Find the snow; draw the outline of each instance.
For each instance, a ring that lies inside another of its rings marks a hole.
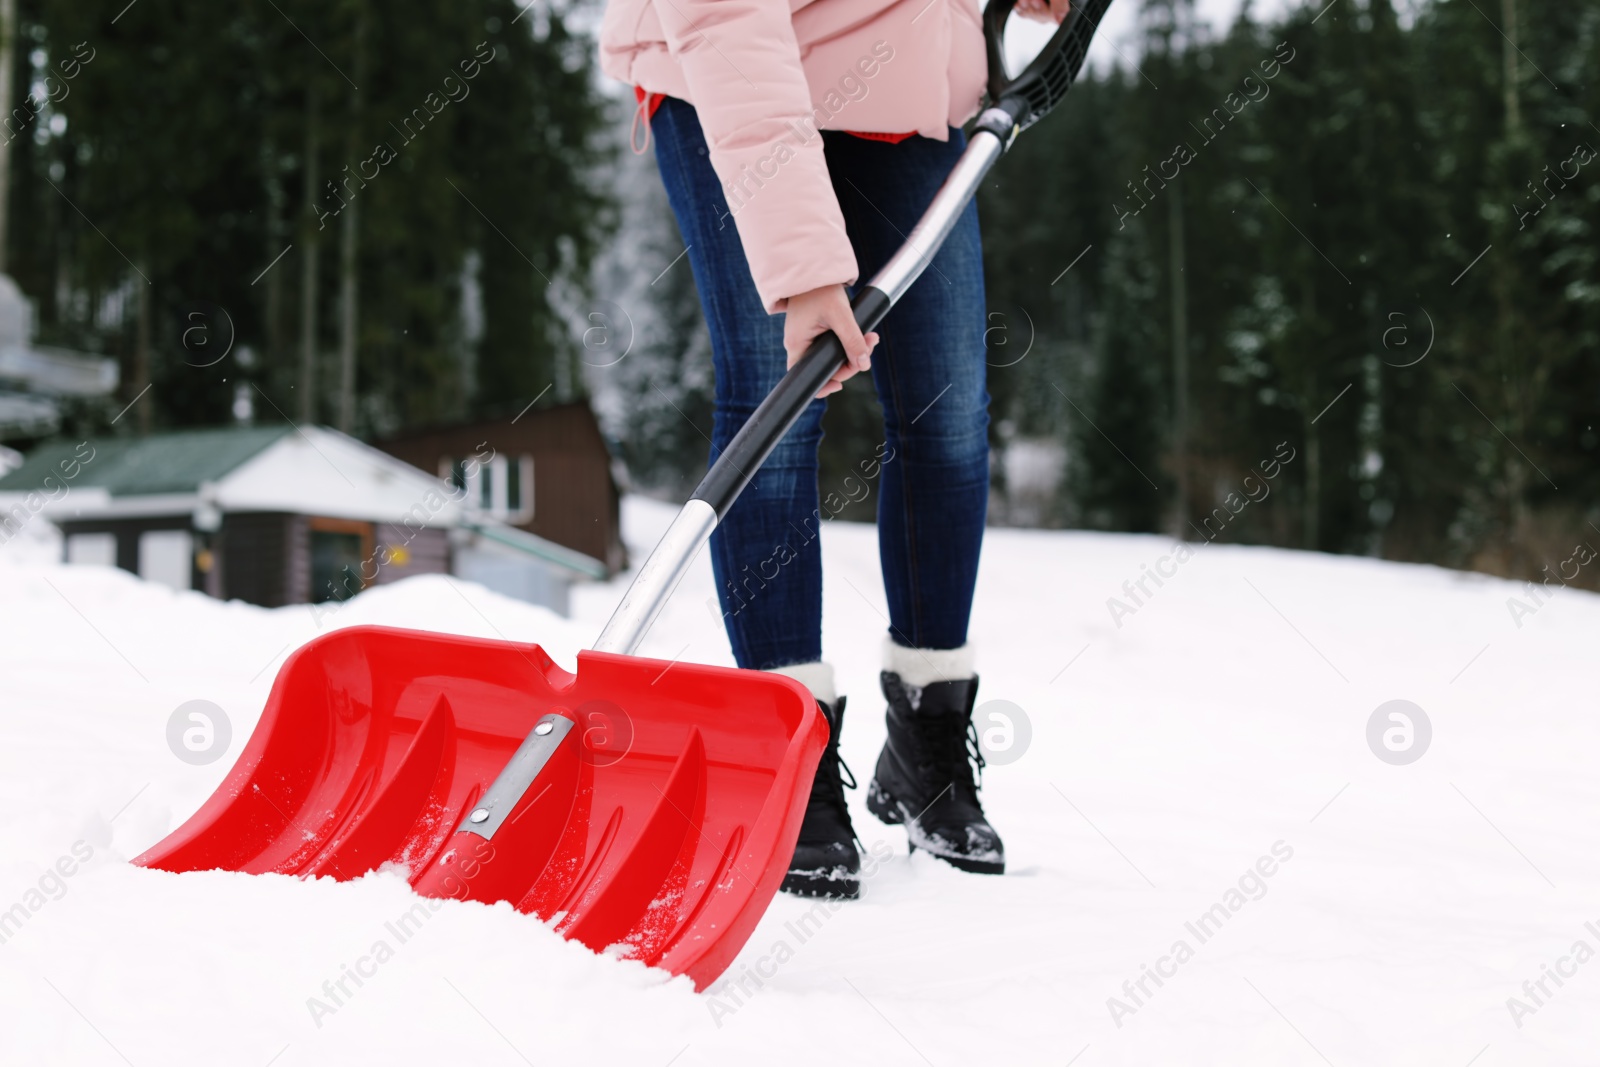
[[[193,812],[227,771],[287,651],[327,627],[374,622],[539,642],[569,666],[620,596],[621,582],[576,590],[573,621],[450,578],[423,576],[373,590],[320,619],[308,608],[267,610],[171,591],[111,569],[54,564],[39,536],[0,551],[0,922],[1,1062],[74,1064],[675,1063],[1080,1064],[1579,1064],[1600,1038],[1600,872],[1593,643],[1600,634],[1600,597],[1564,589],[1515,623],[1506,605],[1520,585],[1438,569],[1275,550],[1204,545],[1180,564],[1159,537],[991,530],[972,629],[986,700],[1010,700],[1031,720],[1031,743],[1016,759],[986,771],[984,799],[1010,851],[1006,877],[969,876],[906,849],[903,829],[880,826],[852,793],[854,822],[867,848],[864,899],[840,907],[779,896],[722,986],[710,996],[628,961],[597,956],[502,906],[421,902],[393,875],[342,884],[218,873],[174,876],[127,863]],[[851,701],[842,752],[865,784],[884,734],[875,680],[883,607],[871,527],[836,523],[825,531],[827,652]],[[645,654],[728,664],[703,557],[648,639]],[[1391,699],[1413,700],[1432,720],[1432,747],[1414,764],[1391,766],[1367,748],[1367,719]],[[168,749],[168,719],[194,699],[219,705],[232,724],[230,755],[198,766]],[[672,515],[663,505],[629,498],[623,520],[637,560]],[[1134,602],[1121,588],[1157,566],[1171,575]]]

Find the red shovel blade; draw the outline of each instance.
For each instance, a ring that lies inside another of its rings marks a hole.
[[[518,910],[549,919],[564,936],[690,977],[702,990],[731,963],[776,893],[794,849],[811,781],[827,737],[827,726],[805,688],[783,676],[593,652],[581,652],[576,676],[561,669],[537,646],[366,626],[333,631],[296,651],[281,669],[255,732],[235,767],[210,799],[184,825],[134,862],[175,872],[217,869],[350,879],[395,862],[420,894],[488,902],[509,900]],[[559,741],[519,801],[487,837],[463,821],[536,724],[557,724]]]

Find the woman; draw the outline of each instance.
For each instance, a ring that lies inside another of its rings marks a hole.
[[[973,770],[983,765],[970,728],[977,683],[967,631],[986,511],[988,459],[981,248],[975,204],[969,206],[922,276],[874,333],[862,336],[849,307],[849,287],[870,277],[903,241],[966,145],[959,126],[977,112],[985,81],[983,37],[973,0],[610,0],[601,31],[602,67],[633,87],[683,237],[710,330],[716,383],[713,462],[791,363],[825,330],[839,335],[849,359],[763,466],[711,538],[712,558],[729,637],[739,666],[787,674],[809,687],[830,724],[830,741],[817,772],[785,890],[806,895],[853,898],[859,894],[860,863],[845,798],[838,748],[845,703],[821,654],[818,450],[824,398],[857,373],[870,371],[885,413],[884,439],[859,469],[877,480],[880,557],[890,611],[881,678],[889,733],[868,791],[867,808],[885,823],[905,824],[911,844],[970,872],[1002,873],[1004,845],[983,814]],[[1020,15],[1059,22],[1065,0],[1020,0]]]

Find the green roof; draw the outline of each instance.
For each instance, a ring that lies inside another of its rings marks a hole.
[[[71,479],[72,486],[102,488],[113,496],[185,493],[195,492],[201,483],[219,480],[291,431],[287,426],[190,430],[139,437],[92,439],[86,444],[62,440],[41,445],[29,454],[22,465],[0,479],[0,492],[24,492],[43,488],[43,480],[49,475],[61,476],[62,464],[77,460],[81,465],[77,476]]]

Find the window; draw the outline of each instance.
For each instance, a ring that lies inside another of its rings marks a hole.
[[[487,465],[475,463],[469,469],[466,461],[443,457],[439,463],[440,477],[445,480],[470,503],[492,516],[514,524],[527,523],[534,515],[534,465],[532,456],[525,454],[514,458],[496,454]]]
[[[106,533],[81,533],[69,535],[66,539],[66,563],[76,565],[117,566],[117,546],[115,533]]]
[[[158,530],[141,532],[138,541],[138,573],[144,580],[179,591],[192,589],[193,539],[189,530]]]
[[[527,454],[515,458],[498,454],[482,472],[487,484],[492,483],[492,494],[487,488],[484,493],[485,509],[496,517],[514,524],[527,522],[533,518],[533,458]]]
[[[513,469],[508,462],[506,466],[507,471],[505,508],[508,514],[517,514],[522,510],[523,492],[523,481],[520,469]]]
[[[533,457],[525,454],[515,458],[514,462],[507,461],[508,472],[505,511],[505,518],[514,523],[525,523],[532,520],[534,513],[534,470]]]
[[[467,475],[464,461],[458,460],[453,460],[448,457],[443,457],[439,464],[440,471],[439,476],[446,481],[458,492],[464,492],[467,486]]]

